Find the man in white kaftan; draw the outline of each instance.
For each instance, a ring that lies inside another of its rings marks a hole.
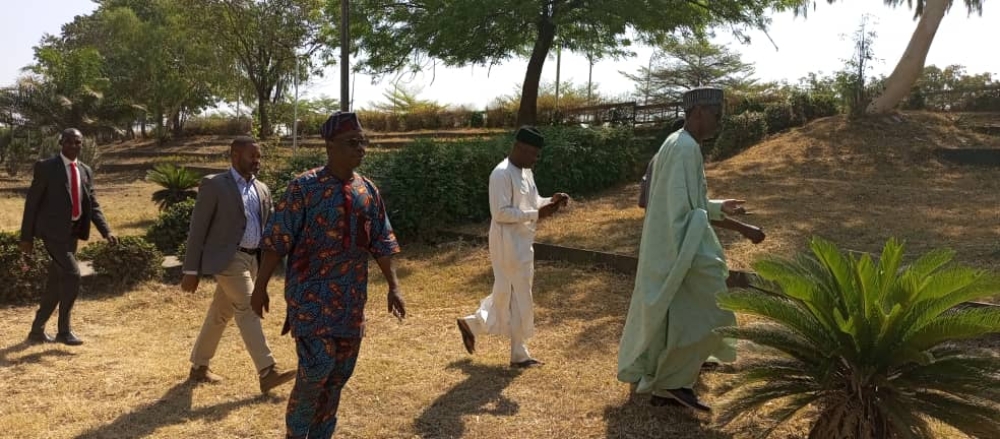
[[[535,184],[531,167],[536,162],[544,141],[540,133],[532,127],[523,127],[516,133],[516,141],[510,155],[494,168],[489,179],[489,196],[492,221],[489,234],[490,259],[495,278],[492,293],[482,301],[477,312],[457,321],[467,351],[471,354],[475,352],[475,336],[486,334],[509,336],[511,344],[511,367],[529,367],[544,364],[530,355],[525,342],[534,334],[532,287],[534,268],[533,244],[538,221],[551,215],[567,203],[568,195],[559,192],[550,198],[541,197]]]
[[[701,152],[699,143],[716,133],[722,113],[723,93],[719,88],[694,89],[684,95],[686,126],[669,136],[653,159],[649,184],[649,192],[634,290],[620,345],[618,361],[618,380],[635,385],[637,393],[651,393],[653,406],[674,403],[705,412],[711,409],[697,399],[693,389],[705,361],[735,361],[735,346],[712,331],[717,328],[736,324],[734,313],[718,308],[715,296],[727,289],[728,270],[722,247],[713,229],[713,225],[738,231],[755,243],[762,241],[764,236],[760,229],[725,217],[742,211],[743,200],[709,200]]]

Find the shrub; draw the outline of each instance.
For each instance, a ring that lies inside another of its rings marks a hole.
[[[175,256],[182,265],[184,261],[186,254],[186,240],[181,242],[178,246],[175,252]]]
[[[180,244],[186,241],[188,233],[191,215],[195,204],[195,200],[189,199],[171,206],[161,213],[145,235],[145,240],[153,244],[162,254],[174,254]]]
[[[118,245],[111,245],[106,242],[98,242],[92,245],[96,247],[94,251],[93,266],[96,274],[107,278],[117,285],[134,285],[148,280],[159,279],[163,273],[164,256],[153,244],[140,237],[127,236],[119,238]]]
[[[802,92],[794,92],[791,97],[791,102],[793,109],[793,113],[801,119],[800,124],[819,118],[837,115],[840,113],[837,96],[826,94],[818,94]]]
[[[402,237],[419,238],[438,228],[465,222],[489,219],[488,177],[491,171],[507,154],[513,142],[511,134],[486,139],[440,142],[422,139],[396,152],[376,155],[366,159],[361,172],[374,180],[384,195],[393,227]],[[595,129],[542,127],[547,142],[534,172],[539,191],[545,195],[558,191],[566,192],[574,196],[587,194],[602,190],[633,177],[635,173],[637,145],[632,140],[632,131],[627,129]]]
[[[36,298],[46,284],[50,259],[41,240],[35,238],[33,255],[25,259],[19,247],[20,236],[19,232],[12,232],[0,231],[0,303],[9,304],[22,303]]]
[[[762,140],[768,131],[767,123],[763,114],[756,112],[749,112],[738,115],[723,117],[722,126],[712,148],[707,154],[713,160],[721,160],[735,155],[739,153]]]
[[[273,200],[277,202],[284,194],[289,183],[298,175],[310,169],[325,166],[327,159],[324,150],[308,149],[304,148],[288,159],[268,161],[264,164],[258,178],[267,185],[271,192]]]
[[[247,135],[251,130],[251,124],[250,119],[246,116],[239,118],[219,115],[221,116],[209,116],[192,118],[186,121],[183,126],[183,136],[206,136],[210,135],[231,136]]]
[[[784,102],[779,102],[766,105],[763,112],[767,127],[767,133],[770,134],[778,133],[793,127],[801,125],[801,119],[797,119],[794,113],[794,108],[790,103]]]
[[[740,327],[720,328],[719,334],[774,349],[775,355],[736,365],[736,377],[718,390],[730,395],[720,408],[718,421],[724,425],[746,415],[759,425],[761,412],[770,422],[762,427],[765,436],[781,425],[796,423],[805,415],[813,420],[809,437],[816,439],[853,438],[863,439],[936,437],[929,422],[939,420],[974,438],[1000,438],[1000,359],[987,349],[954,342],[1000,334],[1000,308],[959,307],[963,302],[991,296],[1000,288],[1000,279],[986,272],[950,264],[954,254],[949,251],[932,251],[904,268],[902,261],[905,246],[892,239],[886,244],[877,262],[867,255],[857,257],[820,238],[810,243],[812,254],[790,259],[769,258],[755,263],[761,289],[720,294],[720,307],[767,321]]]
[[[197,197],[196,189],[200,184],[201,176],[194,172],[184,167],[164,163],[155,165],[153,169],[147,171],[146,180],[156,184],[162,188],[152,194],[152,199],[162,211],[179,202]]]

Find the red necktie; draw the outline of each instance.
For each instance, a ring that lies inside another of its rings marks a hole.
[[[75,162],[70,162],[70,170],[72,210],[72,218],[77,218],[81,215],[81,210],[79,188],[79,181],[77,167]]]

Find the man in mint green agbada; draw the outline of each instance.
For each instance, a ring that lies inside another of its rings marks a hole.
[[[733,362],[736,356],[734,343],[715,334],[713,329],[736,324],[734,313],[718,308],[716,295],[727,290],[728,270],[722,247],[712,226],[738,231],[756,244],[765,238],[760,229],[726,217],[743,212],[743,200],[709,200],[700,143],[714,136],[721,121],[724,98],[723,90],[715,88],[701,88],[688,91],[683,97],[686,119],[684,127],[668,137],[653,160],[636,280],[618,356],[618,380],[634,384],[636,393],[651,393],[652,405],[678,404],[704,412],[711,409],[699,400],[693,389],[703,364],[707,362]]]

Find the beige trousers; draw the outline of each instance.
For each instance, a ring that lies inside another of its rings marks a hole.
[[[255,256],[237,251],[227,268],[214,276],[217,282],[217,287],[206,317],[191,354],[191,361],[195,367],[208,366],[210,361],[214,356],[223,333],[230,319],[234,317],[237,326],[256,369],[259,372],[275,364],[271,351],[266,341],[260,318],[251,310],[250,301],[259,264]]]

